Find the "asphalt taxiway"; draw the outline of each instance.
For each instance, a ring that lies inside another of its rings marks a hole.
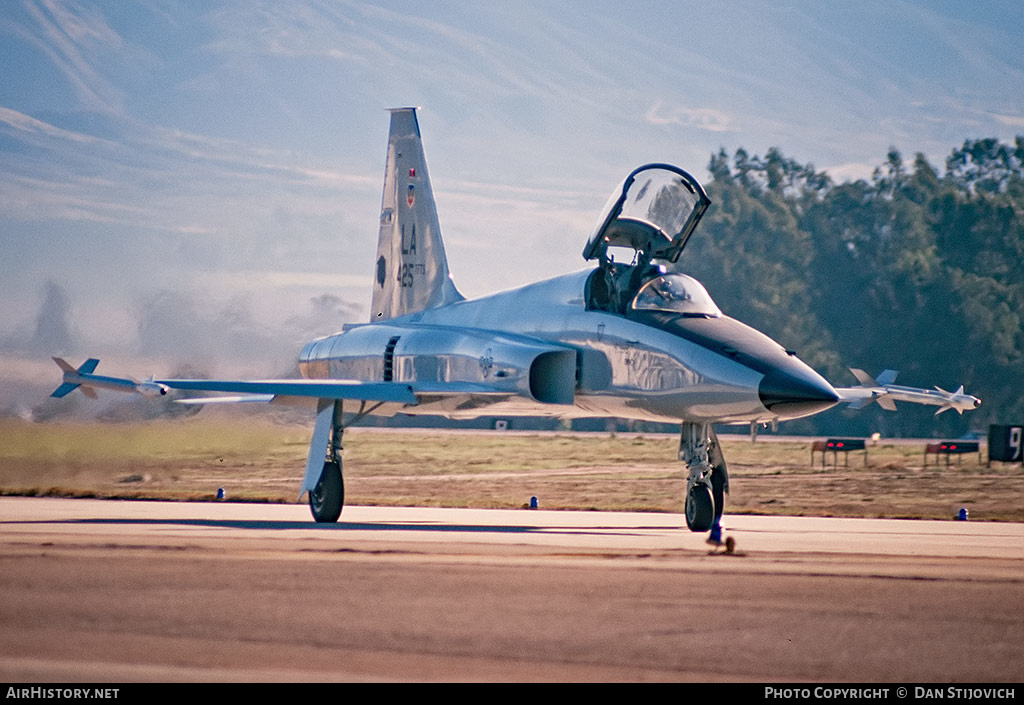
[[[735,555],[714,554],[701,536],[684,530],[682,516],[669,514],[347,507],[337,525],[316,525],[303,505],[281,505],[0,498],[0,678],[9,681],[288,681],[445,680],[558,681],[784,681],[959,682],[1020,681],[1024,675],[1024,524],[729,516],[725,528],[738,541]]]

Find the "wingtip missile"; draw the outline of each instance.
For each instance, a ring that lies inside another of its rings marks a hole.
[[[138,393],[148,397],[164,396],[168,393],[169,387],[151,378],[143,382],[138,382],[132,379],[104,376],[93,374],[100,360],[96,358],[89,358],[76,369],[61,357],[52,357],[63,373],[62,383],[51,393],[51,397],[62,398],[76,389],[92,399],[98,398],[94,389],[99,388],[122,392]]]
[[[896,411],[896,401],[939,406],[936,416],[950,409],[956,410],[959,414],[980,407],[981,400],[964,392],[962,383],[955,392],[949,392],[937,386],[932,389],[916,388],[892,384],[899,372],[892,370],[885,370],[875,378],[860,369],[851,368],[851,372],[861,384],[855,387],[837,388],[841,401],[850,403],[853,408],[862,408],[874,401],[887,410]]]

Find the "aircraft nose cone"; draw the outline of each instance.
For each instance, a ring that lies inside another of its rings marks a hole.
[[[766,374],[759,384],[759,396],[763,405],[781,418],[796,418],[813,414],[830,408],[839,401],[838,395],[829,383],[813,372],[808,375],[795,375],[779,370],[773,370]]]

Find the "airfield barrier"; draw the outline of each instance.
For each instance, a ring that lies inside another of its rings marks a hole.
[[[958,464],[962,455],[973,453],[978,453],[979,463],[983,462],[979,447],[979,443],[975,441],[944,441],[937,443],[927,444],[924,453],[924,466],[928,467],[928,459],[929,455],[935,455],[935,465],[939,465],[940,457],[945,456],[947,468],[950,464],[950,460],[951,456],[957,456]]]
[[[833,456],[833,467],[837,467],[839,454],[843,454],[845,466],[849,466],[849,452],[864,452],[864,465],[868,466],[868,454],[865,439],[837,438],[830,438],[826,440],[813,441],[811,451],[811,465],[814,466],[816,452],[822,452],[822,467],[826,467],[826,453],[831,452]]]

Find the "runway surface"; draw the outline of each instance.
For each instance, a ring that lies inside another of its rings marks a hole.
[[[708,681],[1015,682],[1024,679],[1024,524],[727,516],[726,531],[738,541],[736,555],[711,555],[703,537],[686,531],[680,515],[663,514],[346,507],[338,525],[315,525],[306,506],[0,498],[0,678],[7,681],[528,681]]]

